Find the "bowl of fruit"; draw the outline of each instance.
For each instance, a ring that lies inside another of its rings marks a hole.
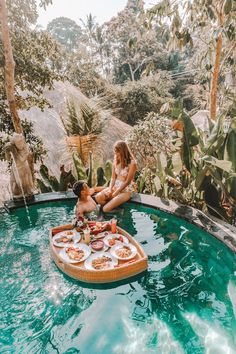
[[[95,240],[90,243],[91,247],[94,251],[99,251],[103,249],[104,247],[104,242],[101,240]]]

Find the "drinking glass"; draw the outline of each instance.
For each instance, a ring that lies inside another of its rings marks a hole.
[[[111,221],[111,231],[114,235],[116,233],[117,221],[117,219],[113,218]]]
[[[90,229],[88,228],[87,227],[84,231],[84,242],[87,244],[91,243],[90,242]]]

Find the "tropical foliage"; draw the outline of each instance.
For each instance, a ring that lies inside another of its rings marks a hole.
[[[107,186],[110,182],[112,171],[112,163],[110,160],[106,161],[105,166],[95,167],[92,154],[90,154],[89,163],[89,167],[86,169],[80,157],[77,153],[73,153],[72,157],[73,161],[72,170],[66,171],[64,165],[61,166],[59,180],[53,175],[50,174],[48,167],[43,164],[40,167],[40,176],[37,180],[38,187],[41,193],[45,193],[53,191],[66,191],[71,188],[76,180],[83,180],[87,181],[88,185],[91,187],[95,185],[98,186]]]
[[[67,101],[67,105],[68,115],[66,118],[61,117],[66,131],[68,135],[78,135],[82,136],[92,134],[97,134],[101,132],[102,126],[101,109],[94,104],[92,106],[92,102],[88,103],[82,100],[76,107],[75,102],[71,101]]]
[[[141,156],[142,169],[138,179],[139,191],[177,200],[185,204],[189,204],[204,210],[210,210],[215,216],[220,217],[235,223],[236,209],[235,180],[235,153],[236,123],[235,118],[232,119],[230,127],[224,126],[225,115],[220,115],[215,125],[209,123],[209,129],[207,133],[195,127],[189,115],[183,111],[180,115],[178,120],[172,124],[172,133],[170,130],[169,122],[166,118],[152,117],[136,126],[130,136],[130,143],[137,156],[141,155],[139,143],[143,144],[145,155]]]
[[[14,73],[14,81],[15,101],[17,109],[27,109],[36,105],[42,109],[49,104],[43,96],[44,87],[53,88],[53,80],[61,78],[56,68],[59,57],[59,50],[57,44],[53,41],[47,33],[32,28],[37,19],[37,6],[36,1],[32,1],[29,6],[28,1],[10,1],[7,2],[10,34],[16,67]],[[1,130],[0,133],[1,140],[0,149],[0,155],[2,158],[2,146],[7,139],[6,134],[12,133],[14,128],[6,98],[4,66],[6,60],[4,60],[3,42],[0,42],[0,123]],[[37,159],[46,152],[42,145],[42,141],[33,134],[33,127],[31,123],[21,122],[26,136],[32,150],[36,152],[35,159]],[[41,1],[42,7],[51,1]]]
[[[76,22],[68,18],[64,17],[60,17],[53,20],[48,24],[47,28],[47,32],[59,43],[68,51],[71,52],[75,51],[78,47],[80,38],[82,35],[82,30],[80,26],[76,24]]]

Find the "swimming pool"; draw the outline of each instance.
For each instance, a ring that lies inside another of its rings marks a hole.
[[[28,213],[22,208],[11,214],[0,214],[0,297],[1,301],[0,316],[0,353],[74,353],[91,354],[108,353],[236,353],[236,322],[235,318],[236,306],[235,292],[236,286],[236,256],[222,243],[205,232],[183,220],[154,209],[130,203],[116,213],[119,225],[133,235],[142,245],[148,257],[149,267],[145,274],[134,279],[128,284],[122,283],[106,286],[89,287],[68,277],[58,270],[49,255],[48,228],[68,222],[72,218],[74,202],[59,202],[32,206]]]

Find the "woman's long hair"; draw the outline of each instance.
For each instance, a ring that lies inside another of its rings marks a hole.
[[[120,153],[120,160],[119,158],[118,162],[116,158],[114,159],[115,165],[121,164],[121,168],[125,168],[127,166],[132,162],[130,161],[135,159],[134,158],[126,143],[123,141],[118,141],[113,145],[114,152],[116,152]]]

